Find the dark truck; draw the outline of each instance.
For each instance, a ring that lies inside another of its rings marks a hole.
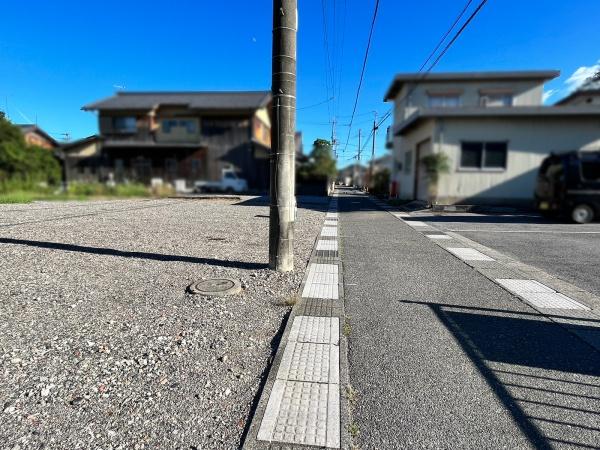
[[[535,200],[537,209],[542,215],[550,217],[565,216],[578,223],[588,223],[600,216],[600,151],[575,151],[561,154],[553,154],[544,159],[539,170],[535,192]]]

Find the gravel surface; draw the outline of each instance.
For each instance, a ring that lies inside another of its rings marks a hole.
[[[0,409],[0,448],[105,449],[177,448],[184,449],[229,449],[238,447],[262,377],[272,353],[271,346],[290,307],[284,304],[295,295],[324,215],[319,209],[299,209],[296,225],[296,272],[283,275],[268,271],[268,206],[258,200],[245,197],[240,204],[218,201],[176,200],[136,200],[0,205]],[[186,294],[185,289],[191,282],[210,277],[239,278],[244,289],[240,295],[226,298],[210,298]]]

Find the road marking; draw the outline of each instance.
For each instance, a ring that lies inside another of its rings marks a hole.
[[[335,240],[319,240],[317,243],[316,250],[319,251],[337,251],[338,249],[338,242]]]
[[[589,308],[565,295],[560,293],[541,283],[534,280],[516,279],[495,279],[496,282],[514,294],[521,296],[525,300],[535,306],[540,308],[555,309],[570,309],[589,310]]]
[[[336,237],[338,233],[338,232],[337,228],[333,227],[323,227],[321,232],[321,236],[328,237]]]
[[[403,212],[395,212],[397,213],[392,213],[395,217],[400,218],[410,217],[410,214]]]
[[[445,249],[452,253],[459,258],[466,261],[495,261],[494,259],[482,253],[477,250],[470,248],[450,247]]]
[[[448,229],[444,231],[459,232],[478,232],[501,233],[534,233],[557,234],[600,234],[600,231],[563,231],[541,230],[491,230],[469,229],[466,230],[462,229]]]
[[[338,266],[334,264],[310,264],[307,279],[301,296],[307,298],[338,299],[339,297],[338,286]]]
[[[436,240],[446,240],[453,239],[449,236],[444,234],[429,234],[431,235],[426,235],[428,238]]]

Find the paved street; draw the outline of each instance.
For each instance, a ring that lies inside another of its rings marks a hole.
[[[488,215],[449,213],[440,214],[423,213],[414,215],[441,230],[457,232],[466,237],[510,256],[524,263],[532,265],[600,296],[600,222],[584,225],[573,224],[565,222],[551,221],[534,214],[528,215],[511,214],[503,215]]]
[[[568,327],[559,325],[469,266],[413,227],[376,207],[364,196],[340,196],[340,243],[344,268],[345,307],[349,323],[349,379],[357,394],[352,414],[357,430],[356,443],[363,449],[411,448],[596,448],[600,445],[599,415],[600,407],[600,352],[577,336],[575,332],[597,333],[598,316],[585,312],[585,318]],[[569,311],[555,309],[553,320]]]

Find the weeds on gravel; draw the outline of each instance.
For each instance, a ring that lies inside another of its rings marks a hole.
[[[283,306],[292,307],[300,301],[300,298],[298,294],[294,294],[291,296],[286,298],[278,303],[279,306]]]
[[[358,436],[359,432],[359,428],[357,424],[353,422],[354,423],[349,424],[348,429],[349,432],[352,438],[356,438]]]
[[[342,331],[345,337],[347,337],[350,335],[351,331],[351,326],[347,319],[346,319],[344,323]]]

